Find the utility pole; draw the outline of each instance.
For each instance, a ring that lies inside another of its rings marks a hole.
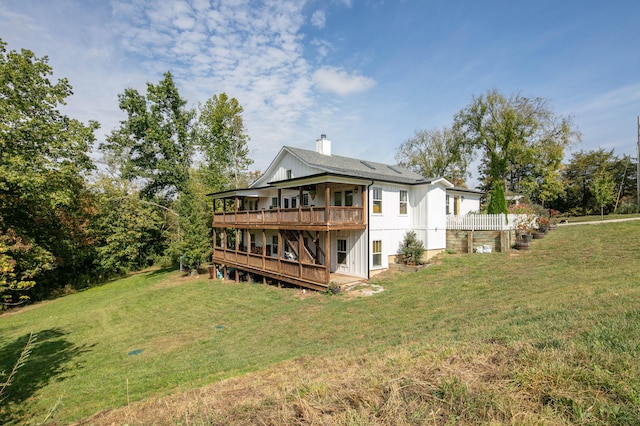
[[[637,155],[636,159],[637,163],[637,173],[636,177],[637,181],[637,199],[639,211],[640,211],[640,116],[638,116],[638,134],[637,151]]]

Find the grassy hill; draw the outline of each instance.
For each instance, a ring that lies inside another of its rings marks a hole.
[[[0,371],[9,372],[32,331],[38,334],[29,357],[6,392],[0,411],[4,423],[171,424],[467,424],[490,423],[529,424],[640,424],[640,221],[563,227],[532,243],[531,251],[466,255],[443,255],[436,264],[417,273],[383,276],[376,281],[386,290],[369,297],[336,296],[251,284],[238,284],[187,277],[171,271],[152,271],[0,316]]]

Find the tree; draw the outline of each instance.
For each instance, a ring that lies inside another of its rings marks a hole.
[[[453,130],[460,133],[469,147],[480,150],[483,154],[481,175],[483,179],[490,188],[497,182],[502,184],[504,189],[516,192],[522,192],[534,199],[536,195],[535,189],[547,179],[558,177],[552,172],[560,168],[565,148],[581,136],[574,128],[570,118],[558,116],[550,110],[545,100],[541,98],[528,98],[518,94],[507,98],[494,89],[483,96],[473,98],[472,102],[455,116]],[[556,185],[550,184],[546,186],[544,197],[552,198],[557,194],[549,192],[558,189]]]
[[[119,108],[127,113],[127,119],[122,121],[120,127],[109,135],[106,142],[100,145],[100,149],[111,152],[111,156],[122,161],[122,177],[129,180],[141,179],[143,183],[142,195],[148,198],[159,197],[169,201],[183,190],[188,179],[188,172],[192,161],[193,147],[192,122],[195,116],[195,111],[186,108],[186,100],[182,99],[174,83],[171,73],[167,72],[157,86],[147,82],[147,93],[145,97],[134,89],[127,89],[119,97]]]
[[[457,186],[465,186],[465,179],[469,176],[468,165],[471,152],[457,133],[450,129],[445,128],[441,130],[436,129],[416,131],[415,135],[401,144],[396,155],[396,160],[399,164],[412,170],[426,177],[444,177]]]
[[[83,177],[94,168],[88,153],[94,140],[94,131],[99,127],[95,121],[86,125],[61,113],[59,108],[72,93],[72,88],[65,78],[52,83],[49,77],[53,72],[46,57],[38,58],[31,51],[23,49],[19,52],[6,50],[6,44],[0,39],[0,236],[5,274],[2,279],[9,288],[29,286],[48,280],[48,285],[53,285],[54,276],[63,277],[76,274],[86,260],[78,254],[87,242],[84,234],[86,222],[86,188]]]
[[[563,184],[566,194],[561,203],[558,203],[553,206],[559,209],[577,214],[586,215],[591,211],[599,208],[594,199],[593,194],[593,183],[596,177],[601,170],[610,170],[615,161],[614,150],[608,151],[601,149],[586,152],[582,151],[573,153],[568,164],[564,168],[562,174]]]
[[[166,73],[159,85],[148,84],[146,97],[129,88],[119,97],[121,109],[127,112],[127,119],[121,122],[120,128],[112,133],[101,147],[110,165],[116,169],[123,181],[143,182],[139,201],[129,200],[130,205],[120,218],[110,218],[108,211],[103,225],[106,230],[111,225],[117,226],[107,243],[108,250],[100,250],[103,266],[112,269],[120,264],[126,269],[140,265],[161,246],[173,260],[181,259],[190,268],[196,268],[208,258],[211,249],[210,232],[210,209],[207,210],[206,196],[208,192],[226,189],[234,182],[237,187],[251,161],[248,157],[247,140],[241,116],[242,108],[234,97],[229,99],[226,94],[215,95],[202,106],[196,122],[196,111],[185,108],[186,102],[180,96],[170,73]],[[128,227],[139,230],[135,238],[151,238],[153,245],[130,242],[131,232],[125,232],[127,221],[117,220],[147,210],[151,207],[157,212],[165,214],[165,225],[159,234],[154,221],[149,222],[149,229],[130,218]],[[122,211],[119,206],[124,205],[123,196],[118,198],[112,211]],[[135,246],[140,254],[137,262],[132,262]],[[128,189],[128,194],[134,197],[135,192]],[[115,236],[120,236],[120,243],[114,240]],[[156,238],[164,238],[162,245]]]
[[[610,173],[603,168],[597,174],[593,180],[591,185],[591,189],[596,202],[600,209],[601,218],[603,218],[605,206],[609,205],[615,201],[615,183]]]
[[[616,157],[610,169],[612,177],[616,184],[616,206],[613,212],[628,213],[633,213],[638,211],[637,193],[637,163],[628,154],[621,157]]]
[[[556,169],[548,168],[541,171],[541,175],[537,181],[538,182],[526,182],[529,183],[527,192],[531,194],[533,199],[539,201],[543,207],[544,207],[547,202],[552,201],[564,195],[565,191],[562,179],[561,169]]]
[[[253,161],[248,157],[249,151],[247,145],[249,138],[245,131],[242,116],[243,108],[235,98],[229,98],[224,92],[219,95],[215,95],[201,106],[197,130],[197,145],[204,155],[205,161],[204,167],[207,171],[206,183],[213,190],[220,190],[230,187],[239,188],[242,176]]]
[[[487,214],[506,214],[509,212],[507,211],[506,198],[503,189],[503,185],[498,182],[499,181],[494,181],[494,186],[487,209]]]
[[[176,254],[181,256],[183,266],[193,271],[198,269],[201,265],[209,260],[212,252],[211,227],[212,207],[206,195],[208,191],[205,182],[205,174],[200,170],[191,170],[190,177],[185,190],[176,201],[176,209],[179,215],[179,220],[181,231],[181,237],[175,250]]]
[[[177,227],[176,221],[163,205],[143,200],[126,180],[110,178],[102,175],[92,187],[95,198],[95,212],[89,229],[96,246],[95,267],[102,278],[122,274],[149,266],[163,255],[169,244],[167,240],[173,233],[170,225]]]

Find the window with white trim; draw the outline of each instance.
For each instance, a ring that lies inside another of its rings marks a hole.
[[[401,215],[406,215],[408,210],[407,206],[408,202],[408,192],[405,190],[400,190],[400,196],[399,211]]]
[[[337,260],[338,264],[344,264],[346,260],[347,254],[347,240],[345,239],[338,239],[337,242]]]
[[[382,189],[378,187],[373,187],[372,189],[373,209],[373,213],[376,214],[381,214],[382,212]]]
[[[373,247],[372,251],[373,257],[373,266],[375,267],[382,266],[382,241],[380,240],[374,240],[373,243]]]

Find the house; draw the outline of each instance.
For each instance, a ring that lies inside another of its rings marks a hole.
[[[214,202],[212,260],[215,266],[234,273],[237,281],[239,274],[321,290],[326,289],[336,274],[366,279],[377,272],[387,269],[407,231],[413,230],[424,244],[428,257],[446,249],[446,217],[448,205],[472,205],[470,192],[457,188],[444,178],[427,179],[403,167],[332,155],[330,141],[323,135],[316,142],[316,151],[284,146],[265,172],[247,188],[210,194]]]
[[[449,215],[464,216],[473,213],[479,213],[480,207],[480,199],[482,195],[482,192],[470,189],[454,187],[454,188],[447,188],[446,214]]]

